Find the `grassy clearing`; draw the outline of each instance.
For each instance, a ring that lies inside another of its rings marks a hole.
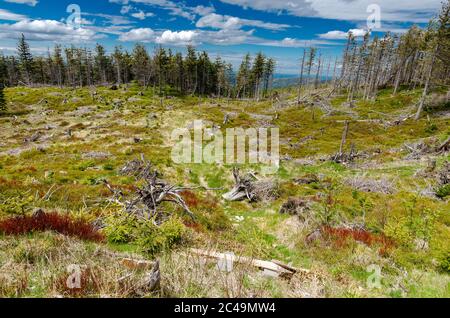
[[[332,102],[335,111],[330,115],[298,105],[274,108],[270,102],[239,101],[186,97],[161,99],[148,91],[141,96],[139,88],[132,85],[128,90],[96,89],[103,101],[93,100],[88,89],[30,88],[19,87],[5,90],[10,111],[0,116],[0,218],[7,218],[12,212],[29,214],[38,207],[88,221],[111,217],[117,210],[105,202],[110,194],[101,182],[104,178],[123,191],[132,191],[133,179],[117,175],[117,171],[126,162],[144,153],[172,184],[224,188],[218,191],[195,191],[187,200],[194,213],[200,217],[194,225],[177,210],[173,211],[182,227],[181,239],[167,244],[176,226],[153,233],[144,250],[135,242],[118,240],[104,243],[91,243],[48,233],[37,233],[18,237],[0,236],[0,296],[34,297],[53,296],[96,297],[100,296],[139,297],[143,296],[200,297],[210,296],[247,297],[450,297],[448,261],[450,253],[450,206],[448,200],[425,195],[425,190],[436,185],[434,176],[422,174],[429,159],[436,159],[437,171],[450,159],[448,155],[407,161],[404,144],[433,139],[441,141],[448,137],[450,124],[449,109],[430,110],[421,121],[408,120],[400,125],[386,126],[366,119],[394,120],[411,110],[420,95],[420,90],[402,91],[395,97],[390,90],[383,90],[374,102],[359,101],[352,110],[341,105],[346,98],[337,97]],[[216,124],[223,130],[230,127],[257,127],[269,124],[280,127],[281,156],[291,159],[283,162],[277,174],[281,197],[273,202],[224,202],[220,196],[233,185],[230,165],[175,165],[170,158],[171,147],[170,134],[174,128],[188,127],[197,118]],[[199,260],[187,252],[189,247],[205,247],[268,260],[275,259],[311,270],[312,275],[295,277],[291,282],[265,277],[252,268],[238,268],[229,275],[217,271],[212,264],[199,266]],[[137,253],[146,258],[160,257],[164,279],[161,294],[144,296],[132,288],[132,280],[124,287],[118,286],[117,279],[128,274],[109,256],[98,257],[98,251],[114,251],[120,253]],[[323,238],[307,244],[307,237],[319,226],[324,217],[333,225],[364,222],[371,233],[386,235],[396,242],[392,248],[380,254],[380,246],[370,246],[352,239],[337,247],[332,238]],[[69,264],[81,264],[89,269],[88,282],[96,282],[79,295],[72,295],[62,288],[61,281]],[[338,151],[345,119],[351,120],[347,148],[353,143],[357,150],[365,152],[368,156],[349,165],[331,163],[328,159]],[[385,180],[393,187],[390,193],[366,192],[353,188],[348,181],[353,178],[364,178],[377,181]],[[278,214],[280,207],[290,197],[304,198],[312,204],[303,217]],[[380,288],[369,288],[367,281],[371,278],[370,265],[380,265],[382,276]],[[292,179],[315,175],[319,181],[308,184],[296,184]],[[36,142],[23,142],[38,131],[41,135]],[[226,114],[230,114],[230,122],[225,126],[221,125]],[[120,107],[113,106],[116,99],[123,101]]]

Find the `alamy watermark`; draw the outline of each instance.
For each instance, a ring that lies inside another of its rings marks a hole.
[[[67,267],[67,271],[69,275],[66,281],[66,285],[68,289],[80,289],[81,287],[81,276],[82,274],[80,265],[72,264]]]
[[[366,12],[370,14],[367,19],[367,26],[368,30],[380,29],[381,27],[381,7],[377,4],[371,4],[367,6]]]
[[[172,142],[175,142],[171,155],[173,162],[180,164],[198,163],[219,164],[263,164],[262,173],[267,174],[272,174],[278,171],[280,158],[279,153],[279,128],[227,128],[225,135],[218,128],[206,128],[201,120],[194,121],[193,133],[187,128],[179,128],[174,130],[171,135]]]
[[[380,289],[382,288],[381,281],[382,277],[381,268],[380,266],[375,264],[370,264],[366,269],[367,273],[371,273],[368,277],[366,282],[367,288],[372,289]]]
[[[81,16],[81,9],[79,5],[77,4],[71,4],[67,6],[66,12],[70,14],[66,20],[66,24],[71,27],[75,29],[77,29],[81,28],[82,19]]]

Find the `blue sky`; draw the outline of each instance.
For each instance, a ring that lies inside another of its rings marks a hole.
[[[441,8],[440,0],[254,0],[93,0],[0,0],[0,49],[5,54],[12,54],[18,38],[22,32],[29,40],[34,54],[43,54],[56,43],[92,47],[98,42],[103,44],[110,52],[116,44],[131,50],[136,41],[145,43],[151,51],[157,44],[183,52],[187,44],[195,45],[200,50],[206,50],[213,56],[218,55],[237,66],[245,53],[263,52],[277,60],[277,74],[297,74],[299,61],[304,47],[315,46],[325,58],[331,60],[341,54],[347,32],[351,29],[357,36],[362,36],[368,28],[367,20],[369,16],[376,17],[379,11],[380,24],[371,26],[373,36],[388,31],[402,34],[411,24],[425,25]],[[71,4],[76,4],[80,9],[80,20],[76,14],[72,20],[66,8]],[[68,21],[77,22],[73,26]]]

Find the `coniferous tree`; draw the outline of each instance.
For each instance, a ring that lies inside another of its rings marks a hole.
[[[267,60],[265,64],[264,71],[263,80],[264,78],[264,90],[263,94],[265,98],[272,85],[275,68],[275,60],[271,58],[267,59]]]
[[[0,111],[5,111],[7,110],[6,106],[6,102],[4,94],[4,83],[2,82],[0,82]]]
[[[251,59],[250,54],[246,54],[240,66],[237,77],[237,97],[245,97],[248,91],[249,91],[250,73]]]
[[[33,58],[31,53],[30,48],[25,38],[24,34],[22,34],[18,44],[17,50],[18,52],[20,71],[21,69],[22,77],[23,81],[27,84],[30,85],[32,84],[33,64]]]
[[[262,78],[264,73],[265,59],[264,55],[260,52],[256,55],[254,62],[253,63],[253,64],[251,72],[251,82],[254,89],[254,95],[253,95],[256,100],[259,100],[260,96],[260,91]]]
[[[0,55],[0,111],[5,111],[7,110],[5,97],[4,94],[4,87],[7,80],[7,70],[6,61],[3,55]]]

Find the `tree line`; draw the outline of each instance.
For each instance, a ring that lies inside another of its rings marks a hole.
[[[275,61],[259,52],[253,60],[247,53],[237,75],[233,71],[232,65],[218,57],[214,60],[210,58],[207,52],[197,52],[193,46],[188,46],[185,55],[162,47],[157,47],[151,55],[143,44],[136,44],[131,53],[117,45],[112,53],[108,54],[102,45],[97,44],[94,50],[72,46],[64,48],[60,45],[55,45],[54,49],[45,56],[33,56],[24,35],[18,40],[17,55],[6,56],[0,55],[0,80],[2,86],[33,85],[51,85],[71,87],[81,87],[95,85],[127,84],[134,81],[145,89],[152,87],[161,94],[174,90],[180,94],[249,98],[259,98],[266,95],[271,86],[275,69]]]

